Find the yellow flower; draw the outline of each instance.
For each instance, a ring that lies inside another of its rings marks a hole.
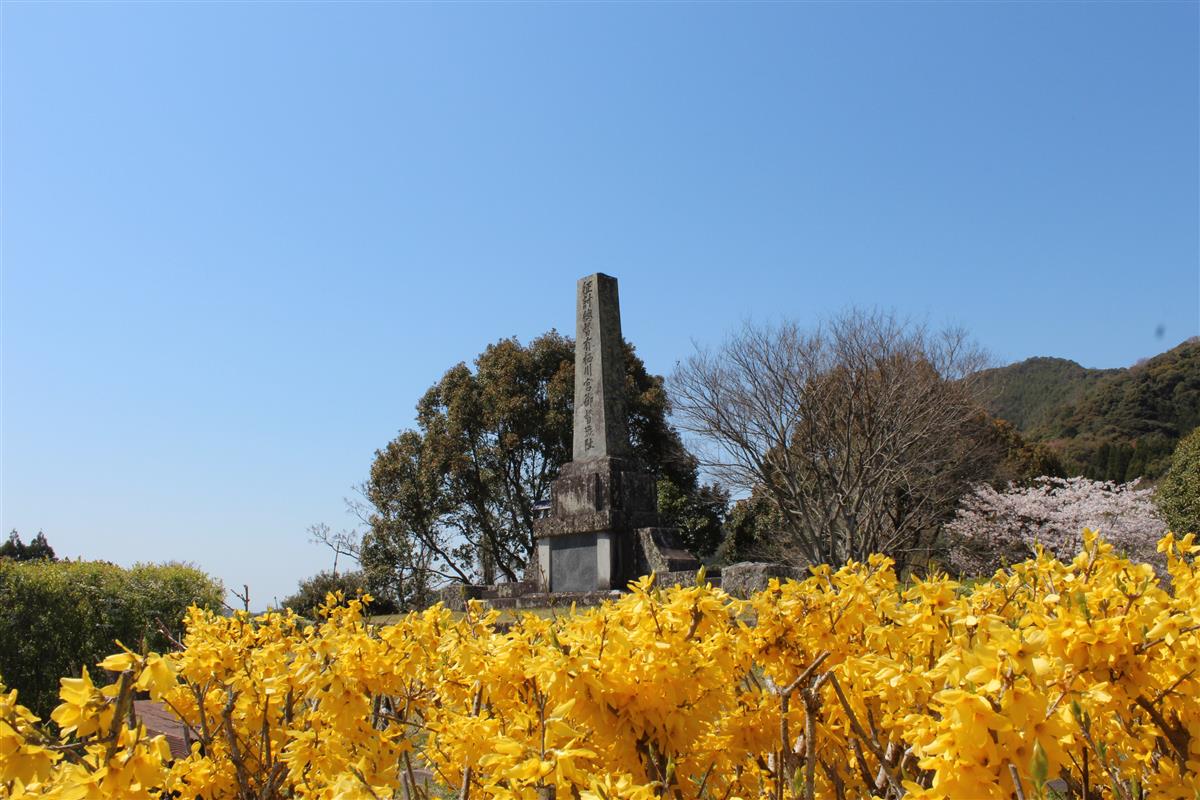
[[[73,733],[79,737],[85,737],[105,727],[111,718],[112,710],[108,708],[108,702],[103,695],[94,685],[86,668],[82,668],[80,678],[60,678],[60,698],[63,702],[52,712],[51,717],[59,726],[64,735]]]

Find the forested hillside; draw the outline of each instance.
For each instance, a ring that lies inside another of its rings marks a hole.
[[[1193,338],[1162,354],[1125,369],[1103,370],[1087,369],[1072,361],[1055,358],[1034,358],[981,374],[985,402],[991,413],[1012,423],[1031,441],[1045,442],[1060,456],[1068,472],[1098,479],[1124,481],[1140,477],[1155,478],[1162,474],[1179,439],[1200,424],[1200,339]]]
[[[1088,369],[1071,360],[1052,357],[1036,357],[1001,368],[988,370],[979,374],[989,411],[994,415],[1008,421],[1024,434],[1045,426],[1062,407],[1077,400],[1096,385],[1102,378],[1123,371],[1118,369],[1108,370]]]

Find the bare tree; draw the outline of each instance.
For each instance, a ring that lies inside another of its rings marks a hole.
[[[361,536],[355,529],[345,529],[335,533],[324,523],[318,523],[308,527],[309,539],[310,543],[317,544],[322,544],[330,548],[334,554],[334,558],[332,570],[335,576],[338,572],[338,560],[343,555],[347,555],[356,561],[360,561],[361,543]]]
[[[958,329],[935,332],[884,313],[851,310],[808,332],[794,322],[765,326],[747,323],[717,351],[700,350],[678,366],[669,385],[681,428],[700,437],[702,463],[729,485],[767,497],[774,506],[782,528],[773,543],[774,555],[796,562],[836,564],[884,551],[902,568],[927,554],[941,525],[952,515],[956,501],[998,458],[986,436],[978,435],[988,423],[973,396],[970,376],[984,364],[983,353]]]

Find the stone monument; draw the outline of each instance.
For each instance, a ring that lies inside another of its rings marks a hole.
[[[627,428],[624,392],[625,377],[617,279],[597,272],[577,282],[573,450],[573,460],[564,466],[552,486],[549,516],[534,523],[537,542],[536,582],[539,592],[570,593],[624,588],[627,581],[649,572],[678,572],[698,569],[700,563],[680,547],[673,531],[659,527],[655,479],[633,457]]]

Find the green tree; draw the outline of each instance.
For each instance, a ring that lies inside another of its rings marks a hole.
[[[369,593],[367,577],[362,571],[321,571],[315,575],[301,581],[295,593],[284,600],[281,607],[290,609],[300,615],[315,620],[318,616],[318,609],[325,602],[327,594],[341,591],[348,599]],[[387,602],[373,600],[368,606],[370,613],[388,613],[394,609]]]
[[[128,570],[105,562],[25,560],[0,559],[0,673],[9,687],[18,689],[23,700],[44,718],[55,705],[61,676],[79,676],[81,669],[88,668],[97,682],[107,682],[95,663],[116,650],[116,639],[135,650],[169,650],[182,634],[182,616],[191,604],[214,610],[221,607],[225,592],[220,582],[187,564],[140,564]]]
[[[1050,448],[1059,459],[1065,474],[1126,483],[1140,477],[1155,479],[1165,474],[1177,441],[1200,423],[1200,338],[1194,337],[1163,353],[1123,369],[1087,370],[1074,362],[1055,358],[1035,358],[973,375],[989,413],[1013,424],[1028,441]]]
[[[772,543],[784,523],[771,500],[759,486],[747,497],[738,500],[731,505],[724,522],[724,536],[715,556],[718,564],[726,565],[742,561],[754,561],[769,560],[774,557]]]
[[[664,525],[678,529],[684,546],[699,557],[706,558],[713,556],[722,542],[725,533],[724,523],[730,507],[730,494],[718,484],[702,484],[693,480],[681,486],[668,479],[660,479],[657,488],[659,511]]]
[[[1058,455],[1045,444],[1030,442],[1022,436],[1014,426],[1002,419],[997,419],[981,411],[977,424],[967,435],[980,443],[987,457],[983,463],[990,468],[979,475],[981,479],[999,490],[1010,484],[1029,485],[1039,477],[1066,477],[1065,469]]]
[[[400,584],[396,600],[406,605],[427,594],[430,583],[442,579],[491,582],[521,580],[533,552],[533,523],[562,465],[571,459],[574,371],[574,342],[553,330],[524,345],[512,338],[491,344],[474,361],[474,370],[463,363],[453,366],[418,402],[416,429],[403,431],[376,454],[363,492],[371,507],[360,560],[367,574],[391,574]],[[682,524],[693,542],[706,546],[719,539],[719,488],[700,486],[696,462],[667,421],[669,405],[661,377],[650,375],[630,345],[625,345],[627,413],[632,447],[637,458],[660,480],[670,484],[661,490],[670,500],[665,522]]]
[[[18,532],[14,529],[10,533],[6,542],[0,546],[0,558],[8,558],[18,561],[32,561],[37,560],[56,561],[57,558],[54,551],[48,542],[43,532],[39,532],[28,545],[23,543]]]
[[[1171,530],[1177,533],[1200,533],[1200,427],[1197,427],[1179,442],[1172,457],[1169,469],[1158,487],[1157,494],[1158,505]]]

